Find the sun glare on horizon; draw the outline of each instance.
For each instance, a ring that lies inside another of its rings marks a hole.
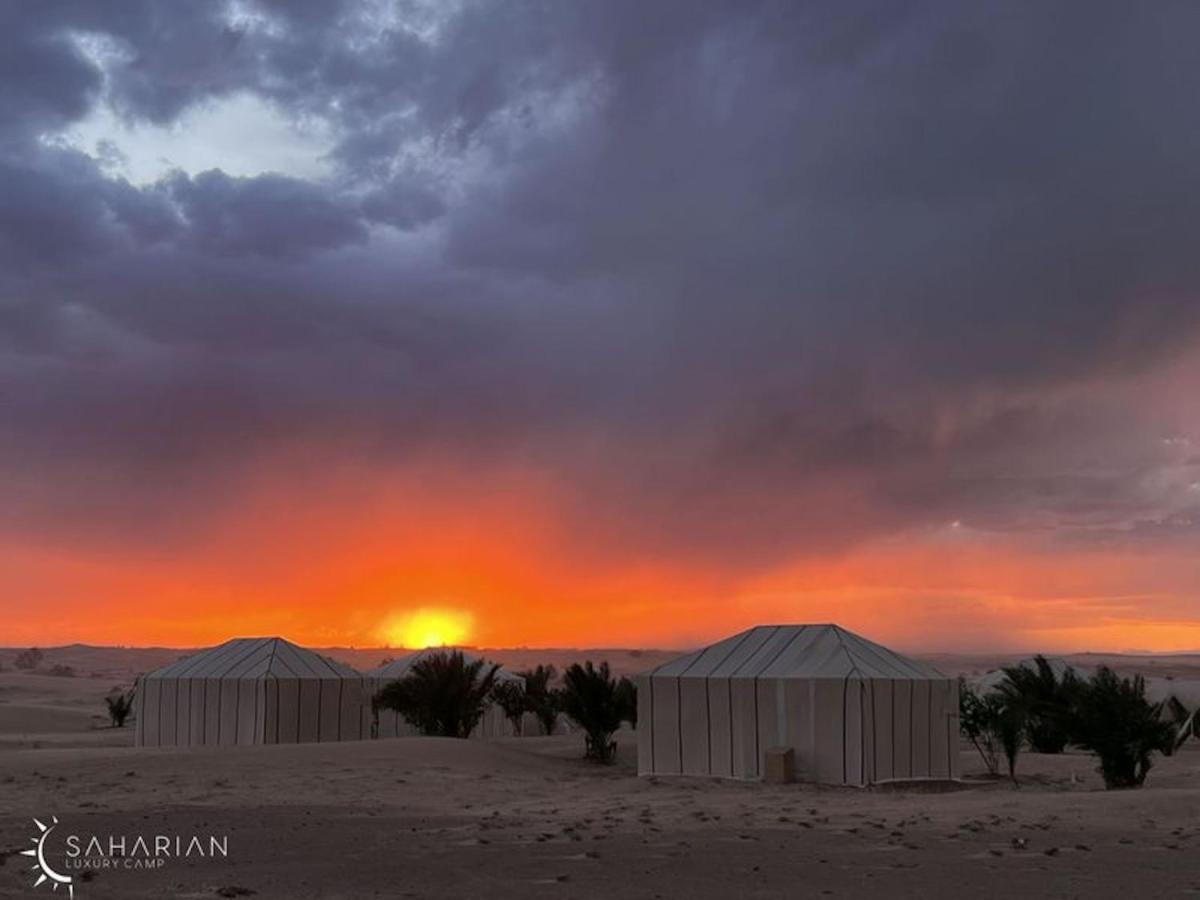
[[[420,608],[405,613],[396,615],[388,619],[380,630],[380,634],[389,645],[415,649],[431,647],[460,645],[466,643],[471,637],[474,618],[471,613],[461,610],[438,608]]]

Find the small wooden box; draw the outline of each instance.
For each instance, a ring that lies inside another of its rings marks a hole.
[[[764,756],[763,777],[765,782],[780,784],[793,782],[795,778],[795,755],[792,747],[773,747],[766,750]]]

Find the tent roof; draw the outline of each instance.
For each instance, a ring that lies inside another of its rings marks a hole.
[[[235,638],[215,647],[204,650],[149,673],[146,677],[158,679],[202,677],[213,678],[362,678],[361,674],[349,666],[277,637]]]
[[[947,678],[932,667],[908,658],[833,624],[758,625],[719,642],[667,662],[652,671],[650,675],[695,678],[722,677],[826,678],[869,677],[922,680]]]
[[[478,655],[458,647],[429,647],[403,656],[376,668],[368,671],[367,676],[373,678],[391,680],[405,677],[415,663],[429,656],[437,653],[458,651],[462,653],[465,661],[469,663],[481,659]],[[517,681],[524,685],[524,679],[519,676],[507,671],[502,667],[497,670],[496,679],[500,681]]]

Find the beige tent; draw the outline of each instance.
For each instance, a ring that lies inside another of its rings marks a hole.
[[[744,778],[761,778],[765,751],[777,747],[793,748],[797,779],[825,783],[862,785],[892,779],[947,779],[960,777],[957,681],[834,625],[757,626],[713,645],[665,663],[639,679],[639,774],[689,774]]]
[[[369,735],[370,705],[362,676],[350,667],[278,638],[238,638],[178,661],[139,678],[136,696],[136,744],[144,746],[177,745],[291,743],[366,739]]]
[[[409,654],[369,671],[366,675],[371,696],[375,694],[387,683],[404,678],[418,661],[436,653],[452,652],[460,648],[432,647]],[[488,739],[514,736],[515,732],[512,724],[497,705],[489,704],[480,721],[470,735],[471,738]],[[377,711],[378,718],[377,737],[385,738],[417,736],[420,732],[398,713],[392,710],[381,709]],[[524,679],[501,668],[497,672],[497,681],[515,681],[524,687]],[[460,649],[467,663],[475,661],[480,657]],[[528,731],[529,720],[523,726],[523,733],[538,733]],[[531,716],[526,716],[532,723],[536,728],[536,720]]]

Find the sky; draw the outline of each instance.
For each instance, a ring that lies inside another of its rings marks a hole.
[[[906,651],[1200,649],[1200,118],[1195,115],[1200,4],[729,1],[664,0],[120,3],[50,0],[0,5],[0,646],[71,642],[197,646],[244,634],[278,634],[313,645],[464,641],[484,646],[693,646],[758,623],[833,621]]]

